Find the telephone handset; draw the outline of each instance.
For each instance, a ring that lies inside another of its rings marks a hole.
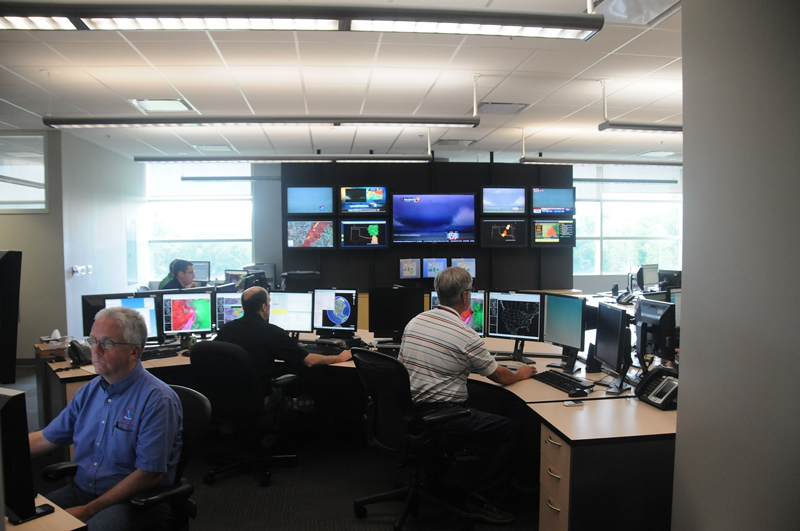
[[[91,350],[89,347],[82,344],[74,340],[69,343],[68,354],[71,360],[73,366],[78,366],[87,365],[92,363]]]
[[[629,305],[633,304],[634,296],[633,294],[629,292],[625,292],[625,293],[619,295],[616,300],[617,303],[625,305]]]
[[[635,390],[635,395],[641,400],[653,406],[663,410],[677,409],[678,381],[678,373],[676,369],[665,367],[657,367],[646,374],[637,386]]]

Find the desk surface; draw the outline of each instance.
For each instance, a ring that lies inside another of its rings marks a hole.
[[[86,524],[71,515],[45,498],[44,496],[38,494],[35,503],[38,506],[46,503],[54,507],[54,512],[52,513],[19,525],[9,525],[7,518],[5,519],[6,529],[9,531],[13,530],[24,531],[74,531],[86,529]]]

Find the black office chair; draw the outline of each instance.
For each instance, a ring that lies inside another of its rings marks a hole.
[[[190,458],[202,441],[210,425],[212,414],[211,405],[208,399],[200,393],[192,389],[175,385],[170,385],[181,401],[183,416],[182,446],[180,458],[176,469],[175,482],[171,485],[159,485],[135,494],[130,501],[133,506],[144,509],[163,503],[170,503],[170,511],[167,519],[156,529],[175,530],[188,530],[189,518],[195,519],[197,512],[197,504],[190,498],[195,488],[183,477],[183,473]],[[47,481],[53,482],[68,477],[73,477],[77,472],[77,464],[73,462],[63,462],[47,466],[42,472],[42,477]]]
[[[196,387],[207,395],[212,405],[214,423],[217,429],[222,451],[211,452],[210,462],[223,462],[223,466],[210,470],[204,478],[204,483],[208,485],[215,483],[217,476],[231,472],[243,472],[254,471],[258,473],[261,487],[269,485],[271,474],[267,467],[282,466],[295,467],[297,462],[297,455],[273,455],[261,444],[266,434],[278,434],[283,406],[283,389],[297,380],[297,375],[287,374],[272,380],[273,392],[265,409],[262,384],[258,377],[250,357],[241,346],[216,340],[196,343],[191,350],[191,376]]]
[[[437,428],[443,423],[455,418],[469,415],[468,410],[462,407],[446,408],[423,416],[413,414],[408,372],[402,363],[391,356],[360,348],[352,348],[353,359],[368,396],[366,419],[369,443],[399,454],[399,465],[411,468],[413,473],[410,484],[391,491],[354,500],[354,512],[359,519],[367,515],[366,505],[386,501],[406,500],[394,526],[394,531],[401,531],[409,513],[416,515],[418,505],[421,500],[431,504],[461,519],[465,530],[472,529],[473,522],[466,513],[440,498],[429,487],[450,461],[450,449]]]

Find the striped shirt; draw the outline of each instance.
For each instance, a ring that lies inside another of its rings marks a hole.
[[[458,313],[454,309],[440,305],[436,308],[418,315],[406,327],[402,339],[399,357],[409,372],[412,399],[415,404],[448,402],[461,403],[467,399],[467,378],[472,371],[485,376],[493,374],[497,368],[497,363],[486,348],[484,341],[477,333],[462,322]]]

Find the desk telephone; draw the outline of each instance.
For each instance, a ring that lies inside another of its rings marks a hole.
[[[653,406],[663,410],[677,409],[678,381],[678,373],[676,369],[665,367],[657,367],[646,374],[637,386],[635,390],[635,395],[641,400]]]
[[[92,363],[91,352],[90,348],[82,344],[74,340],[69,343],[68,354],[71,360],[73,366],[77,366],[88,365]]]
[[[624,292],[626,293],[621,294],[616,298],[616,302],[620,304],[626,305],[630,305],[633,304],[633,301],[635,297],[632,293],[628,292]]]

